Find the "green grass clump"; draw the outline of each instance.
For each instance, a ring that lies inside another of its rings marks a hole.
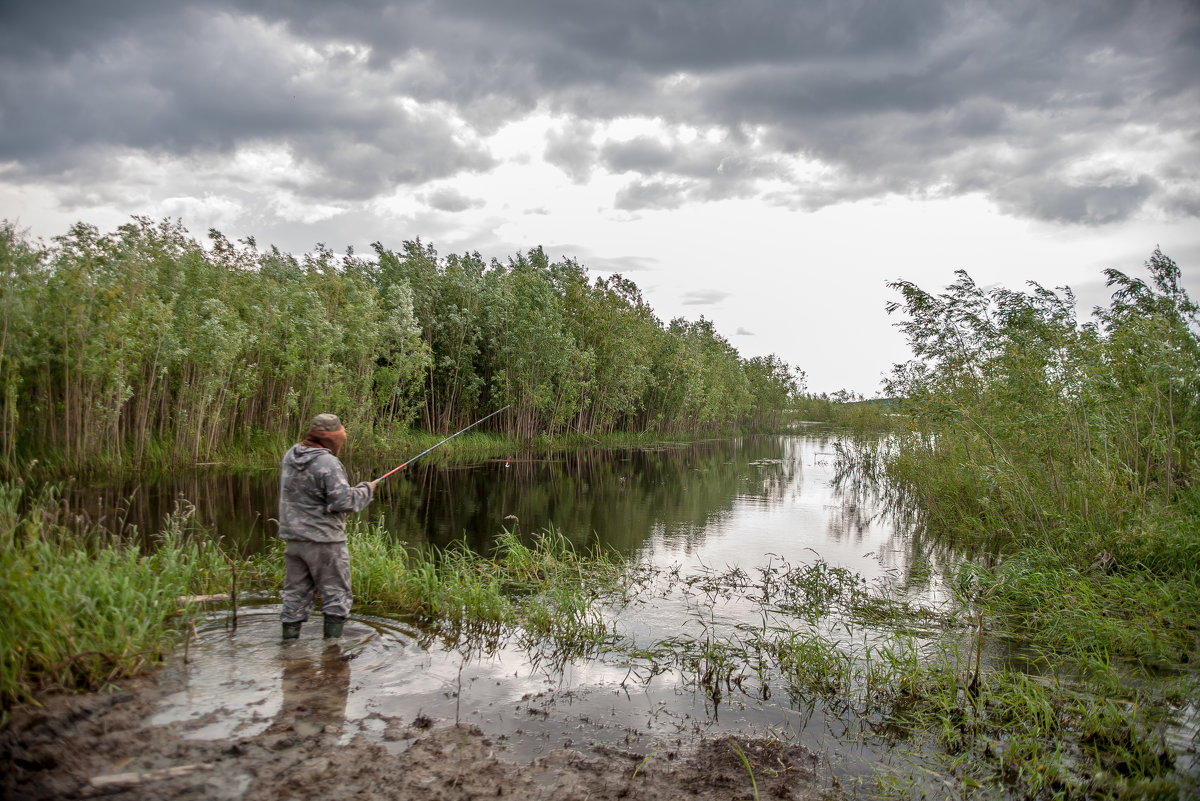
[[[245,586],[259,574],[255,564],[232,562],[210,537],[195,536],[186,507],[169,517],[152,553],[143,553],[138,546],[101,533],[80,534],[67,529],[54,520],[54,490],[48,490],[21,512],[22,487],[0,483],[0,639],[6,644],[0,664],[0,702],[6,710],[48,688],[94,689],[118,678],[132,675],[163,658],[186,623],[185,611],[175,600],[190,594],[229,591],[233,569],[238,568]]]
[[[0,637],[6,645],[0,665],[0,700],[6,710],[50,688],[89,690],[136,673],[163,658],[187,626],[190,610],[176,601],[182,596],[228,592],[236,570],[241,591],[279,588],[283,579],[278,554],[241,561],[228,556],[211,536],[193,524],[190,506],[182,504],[167,518],[150,551],[103,532],[77,533],[57,521],[55,491],[23,504],[21,486],[0,483]],[[484,557],[462,548],[410,552],[380,525],[355,519],[347,529],[355,592],[360,608],[419,615],[438,634],[484,646],[512,633],[577,653],[609,640],[611,634],[597,602],[621,594],[624,565],[618,558],[598,552],[580,553],[553,529],[527,543],[510,531],[500,535],[495,553]]]
[[[474,554],[463,547],[410,551],[394,540],[382,525],[351,521],[347,536],[353,569],[356,602],[367,608],[418,615],[450,638],[482,636],[485,640],[516,633],[575,649],[592,647],[606,640],[611,633],[600,611],[599,600],[620,595],[624,563],[617,557],[597,551],[580,554],[561,534],[551,529],[534,537],[529,545],[512,531],[501,532],[493,555]]]

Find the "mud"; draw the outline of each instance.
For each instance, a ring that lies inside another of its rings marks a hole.
[[[215,740],[190,739],[178,724],[156,725],[151,722],[155,705],[166,690],[153,676],[101,694],[49,697],[40,705],[17,709],[0,736],[0,795],[7,799],[225,799],[364,799],[582,799],[753,799],[813,799],[838,795],[819,780],[817,756],[802,746],[764,738],[702,738],[674,749],[642,752],[600,747],[587,753],[561,747],[531,758],[518,758],[507,744],[497,743],[476,727],[434,722],[422,714],[410,720],[382,718],[383,743],[359,735],[344,743],[340,727],[324,722],[327,712],[304,703],[285,705],[262,732],[249,736]]]

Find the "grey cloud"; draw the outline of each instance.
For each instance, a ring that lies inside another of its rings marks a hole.
[[[1200,190],[1171,192],[1167,197],[1165,203],[1166,208],[1171,212],[1181,216],[1200,217]]]
[[[581,257],[581,261],[590,269],[602,272],[624,274],[634,273],[655,270],[656,259],[628,255],[611,257],[591,255],[592,256]],[[556,246],[555,250],[561,250],[567,252],[575,252],[581,249],[568,246]]]
[[[454,213],[460,212],[483,205],[483,200],[471,198],[452,188],[447,187],[436,190],[425,196],[426,203],[437,210]]]
[[[64,176],[128,149],[167,154],[221,153],[253,141],[286,142],[313,175],[298,190],[330,198],[366,197],[399,184],[415,184],[492,165],[480,146],[436,116],[418,117],[395,101],[401,96],[456,112],[482,135],[538,107],[563,116],[570,126],[547,139],[545,157],[580,182],[598,165],[636,175],[616,199],[620,208],[669,208],[688,201],[753,194],[758,179],[778,168],[777,152],[819,160],[843,180],[837,187],[796,183],[787,203],[809,208],[871,193],[983,193],[1016,214],[1097,225],[1125,218],[1147,204],[1193,215],[1196,177],[1166,174],[1161,163],[1200,160],[1200,8],[1185,0],[1101,1],[1047,4],[1036,0],[879,0],[826,4],[771,0],[707,5],[688,0],[388,2],[381,0],[171,3],[120,0],[112,3],[5,3],[0,9],[0,160],[21,180]],[[1073,181],[1074,169],[1108,147],[1111,133],[1134,121],[1181,143],[1125,182]],[[669,126],[717,127],[728,135],[718,148],[642,140],[592,144],[589,125],[627,116],[650,116]],[[305,41],[316,50],[350,44],[370,49],[365,64],[344,58],[307,73],[284,49],[256,46],[242,32],[261,29]],[[1013,154],[1007,164],[995,160],[998,150]]]
[[[614,200],[614,207],[620,210],[661,209],[671,209],[681,207],[686,200],[686,188],[679,184],[660,181],[633,181],[618,191]]]
[[[335,55],[322,63],[306,62],[294,54],[265,56],[275,50],[277,31],[258,28],[224,16],[184,10],[170,27],[159,27],[133,42],[118,34],[87,47],[64,35],[52,41],[80,45],[61,62],[53,61],[48,47],[31,51],[40,69],[12,69],[11,58],[0,76],[0,113],[5,122],[0,145],[0,159],[10,180],[46,178],[72,181],[86,170],[99,180],[116,169],[113,161],[126,152],[199,156],[228,153],[240,145],[269,144],[286,146],[303,168],[303,173],[282,181],[286,188],[320,198],[362,199],[401,184],[416,184],[461,171],[487,169],[493,162],[480,146],[462,141],[444,120],[404,108],[395,102],[395,79],[384,73],[364,77],[347,57]]]
[[[543,155],[547,162],[561,169],[573,180],[579,183],[584,182],[590,177],[597,158],[597,147],[590,141],[595,127],[587,123],[575,124],[562,131],[548,133],[547,142]]]
[[[1151,177],[1142,175],[1130,182],[1093,181],[1089,183],[1071,184],[1052,179],[1023,179],[1001,188],[997,194],[1001,204],[1021,213],[1051,221],[1095,225],[1121,221],[1127,218],[1139,208],[1158,185]]]
[[[734,334],[737,336],[755,336],[755,333],[742,327],[738,327]]]
[[[756,152],[754,148],[729,141],[714,143],[706,142],[666,142],[650,137],[638,137],[632,140],[606,143],[600,153],[605,167],[614,172],[636,172],[649,175],[664,174],[731,184],[746,182],[755,178],[779,174],[783,169],[775,158]]]
[[[780,164],[777,156],[764,154],[754,147],[741,147],[730,141],[714,143],[703,141],[696,142],[664,141],[649,137],[639,137],[631,140],[606,143],[601,152],[604,167],[616,173],[632,172],[641,175],[619,191],[615,203],[618,209],[674,208],[688,202],[750,196],[758,193],[758,179],[787,177],[788,169]]]
[[[725,299],[730,297],[731,293],[718,290],[695,290],[684,293],[683,300],[683,305],[713,305],[719,303]]]
[[[608,168],[616,172],[631,171],[655,173],[670,168],[676,161],[669,147],[658,140],[647,137],[639,137],[625,142],[609,142],[603,149],[603,158]]]

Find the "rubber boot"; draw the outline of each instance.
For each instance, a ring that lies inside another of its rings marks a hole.
[[[346,618],[333,616],[324,616],[324,638],[341,638],[344,625]]]
[[[293,623],[284,622],[282,625],[282,639],[285,640],[298,639],[300,634],[301,622],[291,622]]]

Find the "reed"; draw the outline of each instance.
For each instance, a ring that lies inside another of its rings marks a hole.
[[[527,640],[547,640],[566,648],[594,647],[610,639],[611,632],[599,608],[602,599],[622,596],[624,563],[617,557],[597,551],[581,554],[553,527],[525,543],[514,531],[501,531],[493,555],[478,555],[456,545],[446,549],[409,550],[393,539],[381,525],[353,521],[348,530],[357,601],[368,608],[419,615],[453,638],[478,636],[493,639],[503,635],[519,634]]]
[[[56,490],[50,487],[22,507],[22,486],[0,483],[0,640],[6,643],[0,663],[0,700],[5,711],[47,689],[93,689],[161,661],[197,611],[176,600],[184,596],[230,591],[234,569],[239,571],[244,587],[260,585],[269,574],[258,561],[241,564],[230,558],[206,532],[195,530],[188,507],[182,506],[166,519],[153,552],[143,553],[136,544],[98,531],[82,537],[56,523]]]
[[[8,220],[0,223],[0,475],[16,476],[35,459],[52,476],[125,466],[136,470],[226,460],[299,436],[311,414],[325,409],[339,414],[363,444],[373,442],[383,456],[425,439],[411,430],[418,426],[436,438],[505,405],[510,409],[488,426],[527,448],[557,447],[563,437],[591,440],[619,431],[682,435],[777,429],[789,399],[802,386],[803,375],[775,356],[744,359],[708,320],[660,322],[633,282],[619,277],[593,279],[573,260],[552,263],[538,247],[502,263],[473,254],[444,257],[417,241],[394,252],[378,244],[373,258],[339,257],[324,246],[298,258],[275,249],[260,252],[251,237],[236,245],[214,230],[202,246],[179,223],[136,218],[109,234],[81,221],[47,245],[33,241]],[[481,453],[476,440],[456,445],[460,454]]]

